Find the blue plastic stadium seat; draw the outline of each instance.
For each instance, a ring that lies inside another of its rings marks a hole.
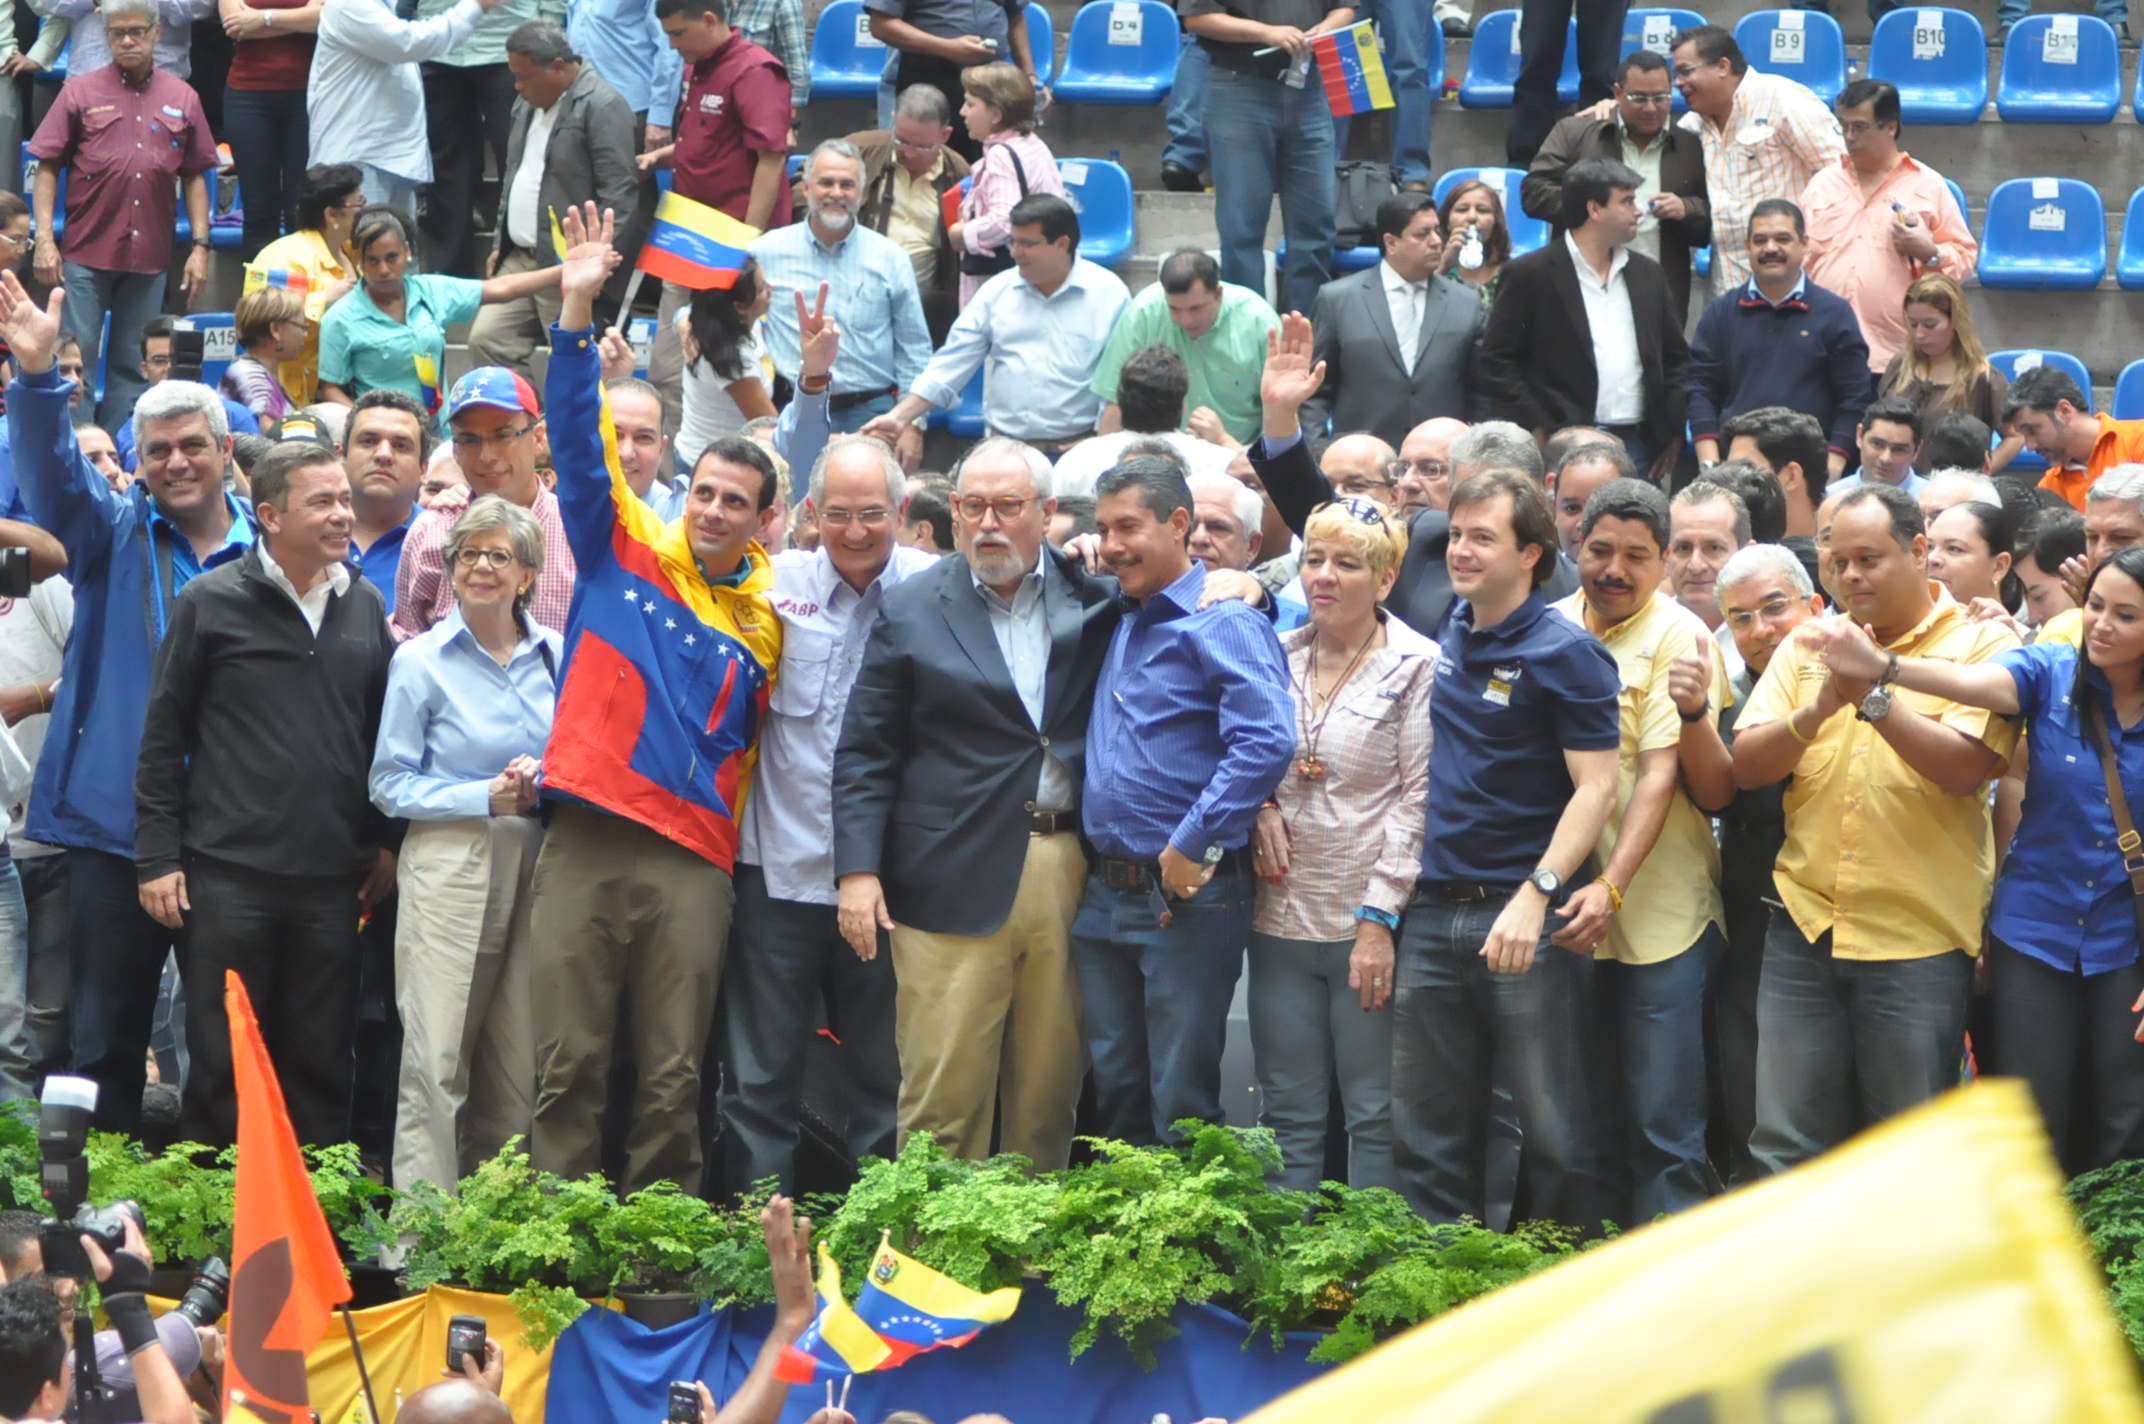
[[[1479,19],[1470,45],[1468,67],[1459,89],[1460,104],[1468,108],[1510,108],[1521,63],[1519,44],[1519,10],[1497,10]],[[1558,79],[1558,97],[1564,102],[1575,101],[1579,88],[1575,20],[1567,23],[1563,60]]]
[[[786,181],[793,184],[798,179],[807,161],[808,155],[804,153],[792,153],[787,161],[786,170]]]
[[[1513,256],[1520,256],[1538,249],[1547,242],[1550,232],[1549,224],[1524,213],[1519,200],[1520,188],[1526,171],[1513,168],[1486,167],[1450,169],[1438,179],[1433,189],[1433,199],[1441,207],[1445,196],[1460,182],[1478,178],[1497,190],[1505,211],[1505,220],[1509,228]]]
[[[2140,187],[2131,197],[2126,208],[2116,267],[2117,282],[2123,289],[2133,291],[2144,290],[2144,187]]]
[[[1982,287],[2077,290],[2095,288],[2106,274],[2107,260],[2105,213],[2096,188],[2076,178],[2013,178],[1997,186],[1987,203],[1979,259],[1979,280]]]
[[[987,432],[983,410],[984,378],[983,368],[979,368],[963,389],[955,406],[944,413],[943,427],[951,434],[962,439],[982,439]]]
[[[1620,55],[1626,57],[1640,49],[1649,49],[1668,59],[1673,35],[1708,22],[1701,14],[1693,10],[1679,8],[1633,7],[1626,12]],[[1685,111],[1686,105],[1680,93],[1671,89],[1671,111],[1678,116]]]
[[[204,333],[204,353],[202,383],[217,388],[231,362],[237,355],[234,315],[229,312],[192,313],[179,319],[177,324],[183,328]]]
[[[1174,10],[1159,0],[1089,0],[1075,15],[1070,26],[1062,69],[1053,91],[1056,99],[1068,102],[1108,105],[1143,105],[1165,100],[1173,83],[1180,47],[1180,27]]]
[[[1831,104],[1845,84],[1846,59],[1843,34],[1836,20],[1819,10],[1762,10],[1749,13],[1734,25],[1733,36],[1750,66],[1763,73],[1784,76],[1801,82]]]
[[[1989,364],[2009,382],[2014,382],[2022,372],[2041,366],[2059,369],[2072,378],[2085,396],[2087,411],[2092,408],[2093,390],[2090,373],[2081,360],[2067,352],[2037,349],[2009,349],[1989,352]],[[2047,469],[2044,459],[2027,447],[2019,451],[2006,468],[2006,473],[2023,473]],[[2001,432],[1995,432],[1994,439],[1999,442]]]
[[[2121,370],[2115,385],[2110,415],[2117,420],[2130,420],[2144,418],[2144,357],[2129,363]]]
[[[1057,70],[1057,61],[1053,21],[1048,10],[1034,0],[1029,0],[1025,8],[1030,50],[1039,74],[1046,83],[1053,83]]]
[[[1696,277],[1709,282],[1712,269],[1712,248],[1709,244],[1692,252],[1693,270]]]
[[[1976,123],[1988,102],[1988,42],[1979,18],[1962,9],[1930,9],[1907,6],[1882,15],[1875,28],[1870,45],[1867,77],[1888,81],[1899,89],[1903,119],[1907,124],[1958,125]]]
[[[2011,29],[2005,42],[1996,103],[1999,116],[2006,122],[2031,123],[2096,124],[2110,122],[2120,106],[2121,62],[2118,40],[2112,26],[2093,15],[2029,15]]]
[[[654,316],[635,317],[627,326],[627,340],[635,355],[634,375],[646,380],[657,327]]]
[[[1375,266],[1382,258],[1381,238],[1355,246],[1336,246],[1331,250],[1330,259],[1335,277]],[[1276,269],[1286,261],[1288,249],[1284,238],[1270,257]]]
[[[859,0],[832,0],[819,14],[812,33],[810,63],[813,98],[875,98],[889,49],[869,33],[867,16]]]
[[[1946,178],[1945,181],[1956,202],[1961,216],[1970,224],[1970,211],[1964,191],[1960,185],[1954,179]]]
[[[1113,270],[1131,249],[1135,238],[1133,185],[1125,168],[1107,159],[1060,159],[1057,164],[1069,199],[1080,216],[1080,239],[1078,255]]]

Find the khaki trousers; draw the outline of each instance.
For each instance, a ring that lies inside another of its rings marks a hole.
[[[532,1000],[537,1028],[537,1087],[530,1152],[535,1167],[573,1178],[599,1171],[615,1031],[623,1002],[638,1070],[620,1186],[627,1193],[667,1178],[689,1193],[700,1191],[703,1156],[699,1124],[702,1067],[734,902],[731,874],[636,822],[576,804],[556,804],[538,861],[532,912]]]
[[[983,938],[933,934],[896,924],[890,935],[896,982],[896,1036],[902,1076],[898,1110],[900,1135],[928,1131],[951,1154],[973,1160],[990,1154],[993,1115],[1000,1117],[999,1150],[1027,1155],[1039,1171],[1066,1167],[1085,1062],[1078,987],[1068,948],[1069,930],[1078,908],[1086,867],[1077,834],[1032,835],[1011,914],[999,931]]]
[[[529,994],[529,919],[531,882],[544,832],[535,818],[510,816],[412,823],[399,856],[396,941],[396,998],[404,1032],[392,1166],[397,1188],[428,1180],[452,1188],[466,1169],[496,1154],[509,1138],[528,1133],[534,1102],[535,1051]]]
[[[484,304],[472,321],[466,341],[472,366],[498,365],[507,367],[534,381],[532,362],[535,351],[548,345],[547,330],[560,314],[561,298],[555,287],[509,301]],[[502,257],[495,274],[501,276],[537,270],[546,265],[528,250],[517,248]],[[539,234],[539,242],[549,243],[548,232]]]

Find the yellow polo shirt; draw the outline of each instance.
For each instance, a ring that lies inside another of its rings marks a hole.
[[[1871,725],[1845,709],[1830,718],[1803,751],[1785,793],[1786,840],[1773,877],[1782,901],[1801,933],[1812,941],[1831,930],[1835,958],[1872,961],[1920,958],[1956,950],[1978,953],[1995,870],[1986,785],[1963,797],[1947,793],[1912,770]],[[1968,663],[1985,661],[2020,644],[2004,623],[1972,621],[1941,585],[1930,583],[1935,606],[1919,624],[1887,648],[1901,655]],[[1828,672],[1796,638],[1781,644],[1737,723],[1739,733],[1783,719],[1816,696]],[[1892,694],[1922,714],[1968,734],[2007,760],[2017,741],[2017,725],[1991,712],[1896,687]]]
[[[1616,808],[1596,844],[1597,863],[1604,868],[1613,852],[1636,779],[1639,753],[1678,746],[1683,725],[1668,689],[1673,664],[1693,650],[1707,651],[1714,669],[1709,715],[1715,716],[1734,700],[1722,653],[1706,626],[1663,587],[1635,614],[1605,631],[1600,641],[1615,656],[1619,675],[1619,782]],[[1659,837],[1624,893],[1623,909],[1611,919],[1608,935],[1596,952],[1596,958],[1632,964],[1662,963],[1692,947],[1708,925],[1721,922],[1720,859],[1710,820],[1680,788],[1671,800]],[[1580,627],[1586,626],[1583,592],[1551,606]]]
[[[892,197],[885,234],[904,249],[912,261],[919,289],[928,291],[934,280],[939,241],[945,226],[941,196],[935,185],[949,161],[943,150],[921,178],[911,175],[896,157],[889,160],[892,171]]]

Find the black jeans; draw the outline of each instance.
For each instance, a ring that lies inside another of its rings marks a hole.
[[[1991,984],[1996,1044],[1993,1072],[2025,1078],[2033,1090],[2066,1175],[2144,1154],[2144,1049],[2135,1040],[2136,1016],[2130,1009],[2144,987],[2144,961],[2094,975],[2058,969],[1992,938]]]
[[[22,881],[28,920],[27,1009],[25,1031],[32,1083],[40,1086],[47,1075],[67,1072],[69,1052],[70,954],[70,853],[64,852],[16,860]]]
[[[464,66],[430,62],[421,66],[433,170],[421,226],[427,246],[423,259],[425,270],[467,277],[481,276],[482,262],[474,250],[475,214],[483,204],[484,152],[487,146],[503,183],[515,93],[511,72],[506,64]]]
[[[1580,105],[1611,96],[1627,0],[1522,0],[1520,25],[1521,65],[1514,87],[1513,110],[1506,138],[1507,162],[1524,170],[1563,111],[1557,92],[1568,23],[1575,11]]]
[[[100,1090],[93,1123],[99,1130],[139,1134],[146,1063],[162,970],[174,936],[140,907],[136,867],[131,859],[89,850],[67,850],[72,941],[73,989],[72,1020],[73,1072],[96,1081]]]
[[[230,143],[245,216],[241,256],[250,263],[261,248],[285,231],[296,230],[295,205],[306,166],[309,138],[307,99],[305,90],[231,90],[227,90],[224,101],[225,131]]]
[[[247,988],[300,1143],[346,1141],[353,1074],[352,1044],[357,967],[358,878],[353,875],[299,878],[266,874],[194,856],[186,868],[190,904],[182,939],[188,983],[187,1036],[191,1060],[182,1108],[183,1136],[214,1146],[235,1140],[237,1107],[224,990],[225,970],[236,970]]]

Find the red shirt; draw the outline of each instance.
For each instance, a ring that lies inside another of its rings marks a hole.
[[[673,158],[674,191],[721,210],[742,222],[746,217],[754,169],[760,154],[786,154],[791,123],[791,86],[784,67],[769,53],[736,31],[711,55],[691,68],[683,100],[678,109]]]
[[[268,38],[249,38],[234,44],[226,81],[226,89],[243,91],[303,91],[307,86],[315,39],[311,33],[292,33],[272,26],[266,32]],[[257,10],[299,9],[307,0],[247,0]]]
[[[98,271],[156,273],[169,269],[175,240],[179,178],[209,172],[219,162],[200,101],[188,83],[154,68],[139,88],[127,82],[114,64],[69,78],[28,147],[34,158],[63,168],[66,187],[62,247],[64,259]]]

